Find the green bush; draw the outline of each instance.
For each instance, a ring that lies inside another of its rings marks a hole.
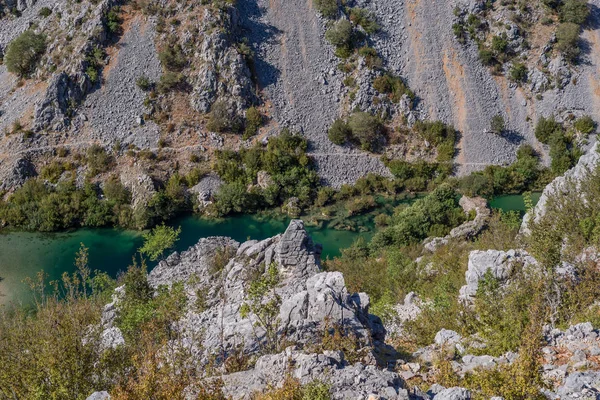
[[[498,134],[502,134],[505,130],[505,122],[503,117],[499,114],[498,114],[493,117],[492,118],[490,122],[490,128],[492,132]]]
[[[45,18],[51,15],[52,14],[52,10],[51,9],[47,7],[40,8],[39,15]]]
[[[142,75],[136,80],[136,84],[141,90],[146,91],[150,90],[152,87],[152,83],[148,77],[144,75]]]
[[[556,34],[557,41],[556,46],[559,51],[564,55],[567,60],[574,62],[580,54],[580,49],[578,45],[580,30],[580,25],[570,22],[560,23],[557,29]]]
[[[181,87],[185,83],[185,79],[183,74],[167,71],[161,75],[160,79],[157,86],[158,91],[162,93],[166,93],[172,90],[175,90]]]
[[[159,52],[159,59],[164,68],[169,71],[176,72],[180,72],[184,69],[187,64],[187,60],[182,48],[179,44],[168,44],[163,50]]]
[[[325,38],[334,46],[338,48],[344,48],[349,49],[352,47],[353,35],[353,30],[352,23],[346,19],[342,19],[337,21],[327,30],[325,34]]]
[[[338,5],[337,0],[313,0],[313,3],[316,9],[325,17],[331,19],[335,19],[338,13]]]
[[[535,136],[541,143],[548,144],[550,140],[550,138],[556,134],[563,135],[563,128],[559,123],[555,121],[554,117],[546,118],[540,117],[536,126],[535,131]]]
[[[37,64],[46,50],[46,37],[41,34],[35,34],[32,30],[27,30],[15,39],[8,45],[4,58],[4,62],[9,72],[19,75],[21,77],[26,77],[33,73]]]
[[[375,15],[366,9],[358,7],[350,8],[350,20],[355,24],[360,26],[364,29],[366,33],[371,34],[377,32],[381,27],[377,24]]]
[[[584,134],[589,134],[593,132],[596,128],[596,124],[594,120],[588,115],[579,118],[575,121],[574,125],[576,129],[580,132]]]
[[[244,135],[243,134],[244,139],[248,139],[253,136],[256,135],[263,122],[263,118],[258,109],[254,107],[249,107],[246,112],[246,121]]]
[[[382,75],[377,77],[373,81],[373,86],[378,92],[386,94],[390,94],[391,100],[398,103],[405,93],[411,100],[415,100],[415,94],[410,90],[401,77],[395,76],[389,73],[386,73]]]
[[[221,133],[226,132],[239,132],[243,125],[239,117],[232,112],[224,100],[217,100],[212,106],[209,115],[209,119],[206,127],[210,130]]]
[[[496,61],[493,54],[489,49],[483,48],[479,50],[479,57],[483,64],[486,65],[491,65]]]
[[[508,47],[508,41],[505,36],[494,36],[492,37],[491,48],[493,52],[494,52],[496,56],[499,56],[503,54],[507,51]]]
[[[382,124],[378,118],[366,112],[355,112],[348,118],[348,126],[352,132],[354,140],[358,142],[364,150],[372,150],[376,148],[384,133]]]
[[[328,131],[328,137],[331,142],[335,144],[340,145],[344,144],[352,135],[352,131],[349,127],[348,124],[341,119],[336,119]]]
[[[560,22],[567,23],[573,23],[579,25],[583,24],[587,19],[590,13],[588,6],[587,1],[583,0],[565,0],[563,4],[560,6],[560,10],[559,14],[560,18]]]
[[[527,79],[528,70],[526,66],[522,63],[515,62],[512,66],[509,72],[510,78],[515,82],[520,83],[518,84],[525,82]]]

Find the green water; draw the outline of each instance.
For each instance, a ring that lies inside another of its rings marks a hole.
[[[48,275],[50,280],[59,278],[63,272],[73,272],[75,255],[82,243],[89,248],[89,263],[92,270],[103,270],[114,276],[126,269],[143,240],[140,232],[111,229],[82,229],[71,232],[46,234],[26,232],[11,232],[0,235],[0,276],[5,279],[0,284],[0,291],[4,296],[0,298],[0,304],[12,300],[22,300],[27,298],[28,290],[22,280],[28,277],[32,277],[42,269]],[[220,220],[207,220],[191,216],[176,220],[171,224],[182,227],[180,239],[174,250],[182,251],[197,243],[200,238],[211,236],[228,236],[240,242],[250,239],[261,240],[284,232],[290,219],[264,219],[253,216],[243,215]],[[362,233],[306,226],[314,241],[323,245],[323,258],[340,255],[340,249],[348,247],[360,236],[369,239],[373,232]]]
[[[491,208],[497,209],[501,209],[504,211],[519,211],[523,212],[526,210],[524,201],[524,197],[521,195],[506,195],[502,196],[499,196],[493,199],[489,203]],[[541,192],[531,193],[531,199],[534,206],[538,201],[541,196]]]
[[[28,289],[22,281],[28,277],[34,277],[41,269],[48,275],[50,280],[57,279],[65,272],[73,272],[75,255],[82,243],[89,248],[89,268],[105,271],[114,276],[126,269],[136,251],[142,244],[141,233],[114,229],[81,229],[72,232],[47,234],[26,232],[18,232],[0,233],[0,277],[5,278],[0,284],[0,304],[13,300],[27,300]],[[217,220],[208,220],[190,216],[175,221],[171,224],[183,228],[175,250],[182,251],[195,244],[201,238],[211,236],[228,236],[240,242],[250,239],[261,240],[283,232],[289,223],[289,219],[264,218],[246,215]],[[370,229],[366,232],[346,231],[328,228],[327,223],[320,227],[306,226],[314,241],[323,245],[323,258],[332,258],[340,254],[340,249],[347,248],[359,237],[369,239],[372,235],[372,218],[376,212],[353,221]],[[517,196],[500,196],[491,202],[492,207],[507,210],[524,210],[523,197]],[[392,210],[389,203],[384,211],[388,213]],[[537,203],[538,195],[533,198]],[[413,200],[403,200],[408,203]]]

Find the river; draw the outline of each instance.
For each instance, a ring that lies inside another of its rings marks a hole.
[[[113,276],[126,269],[143,240],[141,232],[113,229],[80,229],[70,232],[53,233],[11,232],[0,234],[0,277],[5,278],[0,284],[0,304],[14,300],[18,301],[28,299],[28,290],[23,280],[28,277],[32,277],[42,269],[51,280],[60,278],[63,272],[73,272],[75,255],[82,243],[89,248],[89,265],[92,270],[102,270]],[[261,240],[283,232],[287,226],[289,219],[262,218],[250,215],[241,215],[218,220],[211,220],[190,216],[173,221],[172,225],[182,227],[181,236],[174,250],[181,251],[195,244],[201,238],[211,236],[228,236],[240,242],[250,239]],[[370,231],[364,232],[356,232],[332,229],[326,224],[321,227],[306,226],[314,241],[323,245],[323,258],[339,256],[341,249],[348,247],[360,237],[368,239],[373,235],[372,222],[367,220],[363,222]],[[493,208],[524,211],[525,207],[522,196],[513,195],[499,197],[489,202]],[[535,202],[540,195],[534,195]]]

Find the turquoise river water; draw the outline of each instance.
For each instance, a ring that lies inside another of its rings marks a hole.
[[[112,229],[81,229],[77,231],[46,234],[29,232],[12,232],[0,233],[0,277],[5,278],[0,283],[0,304],[10,301],[27,300],[28,290],[23,280],[28,277],[32,277],[42,269],[51,280],[59,278],[63,272],[73,272],[75,255],[82,243],[89,248],[89,264],[91,269],[105,271],[114,276],[127,268],[137,250],[142,244],[142,236],[140,232]],[[210,220],[189,216],[176,220],[171,224],[181,226],[182,232],[175,250],[182,251],[195,244],[201,238],[211,236],[227,236],[241,242],[250,239],[261,240],[283,232],[290,220],[261,218],[249,215],[241,215],[219,220]],[[358,237],[370,238],[374,232],[357,232],[331,229],[326,224],[321,227],[306,227],[314,241],[323,245],[323,258],[339,256],[341,249],[349,247]],[[526,209],[521,195],[500,196],[490,202],[491,207],[506,210],[522,210]],[[533,201],[537,201],[540,195],[534,195]]]

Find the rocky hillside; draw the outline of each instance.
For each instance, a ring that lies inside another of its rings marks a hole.
[[[460,134],[454,159],[460,176],[489,165],[513,163],[518,146],[529,142],[548,164],[548,148],[537,140],[533,131],[540,117],[554,116],[561,122],[588,115],[597,120],[597,6],[592,0],[581,37],[581,52],[576,64],[570,65],[554,43],[552,15],[538,1],[525,11],[503,4],[490,11],[481,1],[462,2],[402,1],[357,1],[339,10],[336,18],[357,20],[352,7],[375,21],[367,33],[359,23],[356,30],[367,37],[363,49],[348,59],[341,58],[325,36],[331,23],[310,2],[294,1],[288,3],[245,1],[233,6],[226,2],[110,1],[72,3],[36,1],[3,3],[0,33],[0,55],[8,52],[11,43],[27,30],[44,37],[43,51],[26,72],[8,72],[10,62],[0,66],[0,175],[3,189],[13,190],[57,159],[57,152],[72,152],[67,160],[84,175],[86,166],[77,160],[93,143],[101,146],[118,159],[110,171],[118,174],[144,156],[154,160],[142,168],[159,182],[174,169],[191,170],[195,160],[211,162],[214,150],[242,147],[265,140],[286,126],[308,138],[310,155],[323,182],[335,187],[352,182],[369,172],[391,176],[379,155],[357,149],[355,145],[334,145],[326,135],[334,120],[358,109],[386,116],[388,129],[405,132],[417,120],[440,120],[455,127]],[[505,38],[512,60],[491,69],[482,63],[478,50],[494,35]],[[383,108],[387,98],[373,79],[384,76],[400,76],[410,90],[410,98]],[[393,138],[385,155],[410,160],[432,157],[419,141]],[[471,40],[456,35],[455,29],[471,17],[482,23]],[[517,82],[510,79],[510,71],[522,64],[527,76]],[[489,126],[495,116],[502,116],[504,124],[502,136]],[[247,130],[244,139],[230,133]]]

